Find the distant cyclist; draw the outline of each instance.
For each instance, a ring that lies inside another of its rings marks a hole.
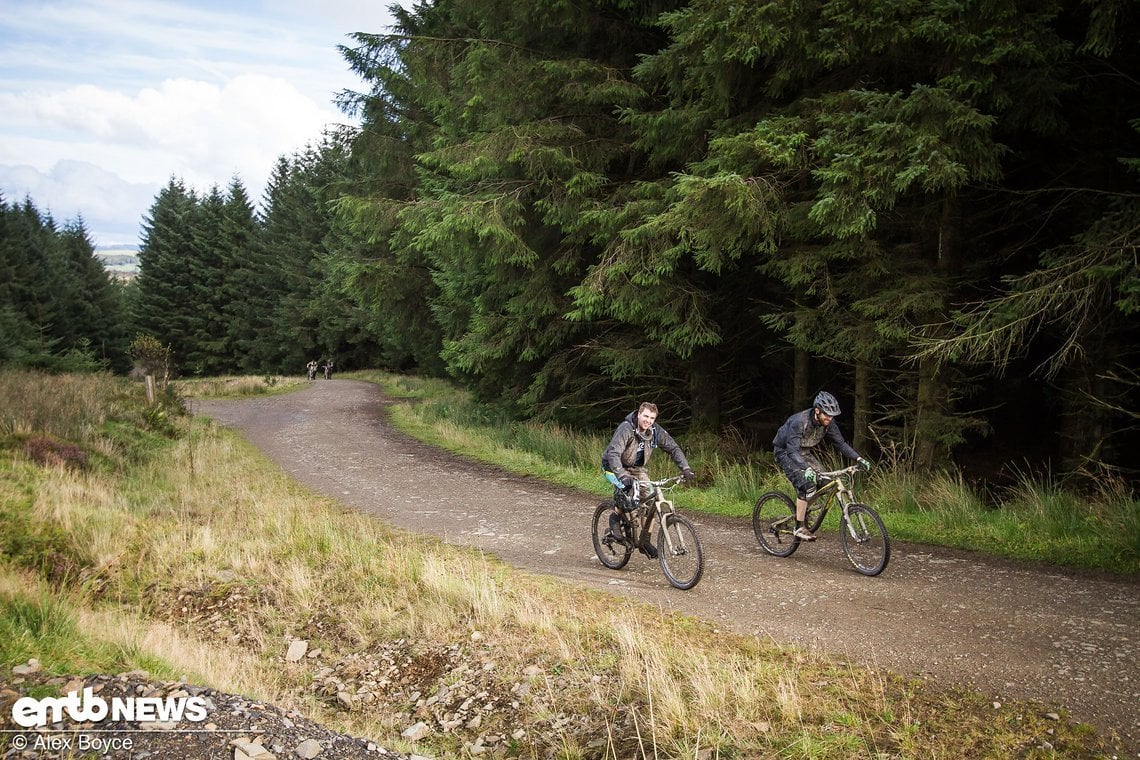
[[[669,433],[655,423],[658,413],[657,405],[644,401],[636,412],[632,412],[618,425],[602,458],[602,468],[610,482],[628,491],[632,488],[634,480],[647,481],[649,477],[646,467],[652,451],[659,447],[668,453],[687,480],[692,480],[695,476],[682,450]],[[652,558],[656,558],[657,552],[650,542],[650,529],[655,515],[650,511],[641,529],[637,544],[638,550]]]
[[[816,490],[818,473],[823,469],[815,455],[815,450],[825,439],[841,454],[856,461],[866,470],[871,470],[871,462],[863,457],[846,442],[837,424],[832,424],[834,418],[840,414],[840,406],[833,395],[824,390],[816,395],[812,408],[797,413],[788,418],[777,433],[773,441],[776,461],[796,490],[796,525],[795,536],[805,541],[813,541],[817,538],[805,525],[808,501]]]

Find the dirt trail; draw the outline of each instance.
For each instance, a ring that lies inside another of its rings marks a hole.
[[[834,533],[801,549],[789,560],[766,556],[759,548],[746,521],[685,513],[695,521],[707,557],[704,578],[693,591],[672,590],[657,565],[636,554],[624,571],[607,571],[594,557],[587,526],[598,497],[552,486],[459,459],[409,439],[387,426],[384,408],[387,401],[375,385],[351,380],[320,381],[297,393],[250,400],[195,400],[190,408],[237,429],[298,481],[349,506],[377,515],[399,528],[439,536],[450,543],[479,547],[513,565],[690,614],[740,632],[757,634],[837,655],[871,666],[973,687],[999,702],[1011,698],[1032,699],[1120,737],[1123,756],[1140,757],[1140,581],[1017,564],[952,550],[895,542],[890,566],[882,576],[867,579],[850,568]]]

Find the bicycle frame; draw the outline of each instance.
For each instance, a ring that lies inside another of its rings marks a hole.
[[[828,478],[828,481],[819,487],[814,495],[807,500],[809,509],[823,498],[821,522],[830,509],[832,497],[839,501],[843,515],[843,522],[852,538],[857,538],[856,533],[852,525],[848,508],[850,504],[854,502],[854,494],[847,482],[848,478],[859,470],[859,465],[854,465],[838,470],[818,473],[819,477]]]
[[[673,501],[668,498],[669,493],[684,477],[679,475],[656,481],[635,481],[635,490],[633,496],[639,512],[648,508],[652,508],[659,525],[664,525],[663,521],[666,515],[676,514],[676,509]],[[668,550],[675,553],[678,549],[673,543],[673,537],[670,531],[666,531],[665,536],[668,543]],[[652,498],[652,503],[645,500]],[[642,496],[643,489],[647,493]],[[680,549],[686,549],[683,545]]]

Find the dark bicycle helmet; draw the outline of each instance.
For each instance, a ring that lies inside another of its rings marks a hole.
[[[820,391],[814,399],[814,407],[826,414],[833,417],[838,416],[841,412],[839,404],[833,395],[825,391]]]

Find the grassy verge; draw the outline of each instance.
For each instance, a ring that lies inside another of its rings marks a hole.
[[[882,515],[893,538],[984,552],[995,556],[1124,574],[1140,573],[1140,501],[1123,481],[1105,477],[1099,490],[1090,494],[1071,490],[1056,482],[1025,477],[996,504],[989,503],[956,473],[926,475],[880,468],[857,483],[861,500],[875,507]],[[604,496],[612,490],[599,475],[600,457],[609,436],[583,433],[546,424],[512,422],[495,416],[470,400],[464,392],[443,381],[371,372],[353,375],[380,385],[389,396],[417,401],[390,409],[393,422],[410,435],[454,452],[511,470]],[[758,496],[768,490],[792,491],[768,453],[751,451],[736,441],[693,436],[680,441],[698,476],[698,486],[678,493],[681,509],[748,518]],[[836,527],[839,513],[833,509],[824,526]]]
[[[299,487],[233,435],[204,421],[170,415],[175,435],[157,434],[131,402],[131,388],[119,385],[105,399],[82,436],[68,442],[82,450],[111,452],[85,461],[38,462],[27,455],[17,435],[0,438],[0,485],[7,546],[0,569],[0,662],[5,669],[35,657],[49,673],[78,674],[144,669],[297,708],[331,727],[407,751],[439,757],[616,758],[621,757],[766,757],[809,758],[1102,756],[1106,745],[1086,726],[1048,718],[1032,703],[1007,703],[998,708],[979,695],[901,678],[719,630],[699,621],[521,573],[472,551],[397,532]],[[437,728],[414,746],[399,735],[418,720]],[[287,645],[298,638],[308,642],[311,657],[286,662]],[[78,403],[55,410],[54,415],[93,415]],[[472,705],[478,705],[480,720],[454,720]],[[132,439],[114,431],[123,425],[138,431]]]

